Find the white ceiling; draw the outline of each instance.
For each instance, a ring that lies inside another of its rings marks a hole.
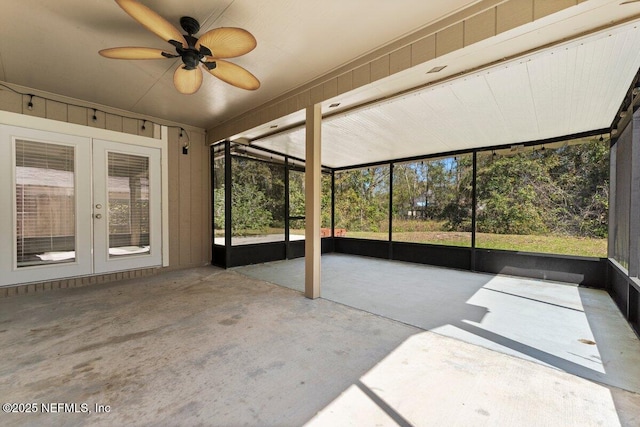
[[[174,90],[172,78],[179,59],[140,61],[109,60],[98,55],[100,49],[119,46],[144,46],[170,50],[169,45],[146,30],[130,17],[112,0],[21,0],[4,1],[0,18],[0,80],[78,99],[203,128],[210,128],[310,81],[360,56],[474,3],[479,0],[402,0],[401,4],[386,0],[172,0],[141,1],[179,28],[179,18],[187,14],[201,22],[201,34],[210,29],[225,26],[243,27],[255,35],[258,41],[257,48],[245,56],[231,60],[255,74],[263,84],[255,93],[238,89],[207,75],[199,92],[193,95],[181,95]]]
[[[322,120],[322,164],[331,167],[340,167],[452,151],[540,140],[591,131],[609,127],[633,78],[640,68],[640,23],[633,21],[627,24],[597,32],[490,67],[398,97],[335,115]],[[255,140],[252,144],[304,159],[304,128],[294,128],[287,131]]]

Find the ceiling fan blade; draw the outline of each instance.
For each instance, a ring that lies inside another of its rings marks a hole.
[[[199,50],[201,45],[207,47],[216,58],[231,58],[246,54],[255,48],[257,44],[255,37],[250,33],[244,29],[232,27],[224,27],[211,30],[202,35],[197,42],[195,47]]]
[[[231,85],[248,90],[257,90],[260,86],[260,82],[254,75],[239,65],[226,61],[215,58],[207,57],[207,62],[216,62],[216,68],[209,70],[205,68],[208,72],[223,81]]]
[[[186,48],[188,45],[184,37],[177,28],[170,23],[158,14],[146,6],[134,0],[115,0],[118,5],[128,14],[142,25],[148,30],[152,32],[166,41],[174,40],[180,43]]]
[[[196,92],[200,87],[202,83],[203,78],[203,74],[201,68],[197,68],[190,70],[185,69],[181,64],[176,70],[174,74],[174,85],[179,92],[183,94],[192,94]]]
[[[114,59],[125,59],[129,60],[144,59],[164,59],[168,57],[174,57],[177,55],[170,54],[160,49],[141,47],[115,47],[117,48],[112,48],[100,50],[99,54],[104,57]]]

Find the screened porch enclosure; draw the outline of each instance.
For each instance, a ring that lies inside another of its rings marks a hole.
[[[638,71],[640,67],[640,32],[636,22],[628,22],[465,74],[376,101],[333,113],[330,108],[340,103],[340,96],[324,101],[321,124],[322,200],[322,252],[336,252],[459,269],[573,283],[610,290],[625,315],[638,331],[640,250],[638,246],[640,203],[636,143],[623,142],[632,137],[638,100]],[[282,119],[287,126],[277,130],[276,120],[214,144],[211,149],[214,226],[213,264],[229,267],[300,257],[304,255],[304,185],[305,139],[304,114],[297,112]]]
[[[569,139],[564,138],[525,144],[515,150],[503,147],[405,159],[349,168],[327,168],[323,171],[321,229],[323,252],[337,252],[428,264],[466,270],[500,273],[570,282],[602,288],[606,275],[609,156],[609,136],[598,133]],[[212,147],[214,218],[214,264],[230,267],[304,256],[304,168],[302,160],[259,148],[225,142]],[[516,175],[513,170],[528,172]]]

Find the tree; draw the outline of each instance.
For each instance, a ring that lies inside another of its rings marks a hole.
[[[254,184],[249,182],[245,183],[238,182],[233,184],[232,191],[232,222],[231,226],[233,235],[241,236],[250,234],[254,232],[262,233],[266,232],[273,219],[271,213],[266,207],[266,198],[263,192]]]
[[[478,168],[478,181],[482,183],[478,189],[478,198],[481,202],[478,207],[477,224],[479,232],[506,234],[542,234],[548,231],[547,226],[549,212],[540,208],[540,190],[542,186],[548,187],[548,176],[541,164],[527,154],[519,154],[512,156],[501,156],[495,157],[488,154],[483,156]]]
[[[389,167],[376,167],[374,168],[353,170],[342,172],[336,174],[336,195],[335,199],[336,227],[354,231],[370,231],[375,232],[384,231],[388,226],[389,180]]]
[[[522,152],[509,156],[494,156],[488,153],[478,156],[478,208],[477,225],[480,232],[508,234],[543,234],[548,233],[595,237],[607,237],[609,171],[608,144],[594,139],[586,143],[574,145],[566,144],[556,149],[540,149]]]

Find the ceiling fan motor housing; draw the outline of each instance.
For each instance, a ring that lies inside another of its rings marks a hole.
[[[185,66],[184,68],[188,70],[194,70],[206,55],[211,55],[211,51],[205,46],[200,46],[199,51],[195,46],[198,40],[198,39],[190,35],[185,35],[184,37],[188,44],[187,48],[183,47],[182,43],[174,40],[168,41],[175,47],[178,54],[181,58]]]
[[[200,46],[199,50],[195,48],[198,39],[192,35],[195,34],[200,30],[200,24],[195,18],[184,16],[180,18],[180,26],[188,33],[184,37],[187,42],[188,46],[186,49],[178,42],[172,43],[176,48],[177,52],[180,56],[187,70],[192,70],[197,68],[204,58],[204,56],[212,54],[210,50],[204,46]],[[215,64],[213,67],[207,67],[211,69],[215,68]]]
[[[203,56],[193,49],[186,49],[181,55],[182,60],[185,65],[185,69],[191,70],[196,69],[202,57]]]

